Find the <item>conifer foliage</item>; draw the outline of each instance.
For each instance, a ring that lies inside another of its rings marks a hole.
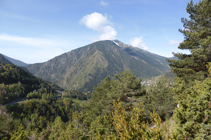
[[[211,17],[211,0],[205,0],[198,2],[200,3],[193,4],[193,0],[189,3],[188,4],[186,10],[189,15],[189,19],[183,18],[181,19],[184,28],[179,30],[185,37],[184,36],[184,41],[180,44],[178,48],[184,50],[189,50],[190,54],[175,53],[174,55],[180,59],[178,60],[166,60],[169,61],[173,72],[177,74],[177,76],[182,78],[185,82],[186,84],[191,83],[194,79],[199,80],[201,81],[205,79],[208,75],[206,64],[211,61],[211,21],[210,23]]]
[[[173,99],[174,94],[173,94],[171,85],[168,83],[166,79],[162,78],[159,82],[156,83],[156,87],[155,85],[150,87],[150,88],[146,94],[146,95],[143,102],[144,103],[144,107],[146,111],[147,114],[151,114],[149,113],[153,111],[153,108],[155,108],[158,114],[162,119],[163,120],[167,119],[165,118],[169,118],[172,116],[174,107],[176,106],[174,98]]]
[[[145,94],[145,90],[140,83],[141,83],[141,79],[137,77],[128,70],[117,75],[115,75],[116,79],[110,79],[110,77],[109,76],[104,79],[101,83],[99,83],[95,90],[92,94],[91,100],[87,106],[86,105],[87,115],[91,120],[95,118],[95,116],[104,115],[110,113],[113,109],[113,100],[115,100],[119,99],[123,102],[123,106],[128,109],[128,107],[132,106],[132,103],[136,101],[136,97],[140,97]]]
[[[149,124],[148,123],[144,121],[144,112],[143,105],[140,103],[138,107],[136,109],[135,107],[131,108],[130,112],[128,113],[126,113],[125,108],[122,107],[122,104],[114,101],[113,105],[115,109],[115,110],[112,115],[113,124],[115,128],[116,133],[118,134],[118,138],[115,139],[117,139],[119,138],[123,140],[142,139],[153,139],[157,140],[166,139],[170,137],[167,135],[162,134],[167,131],[166,129],[166,125],[165,127],[161,127],[161,118],[155,113],[155,109],[150,115],[151,115],[152,123],[156,127],[149,128]]]
[[[175,86],[176,88],[174,89],[176,94],[178,95],[177,100],[179,104],[179,108],[175,109],[174,114],[174,118],[176,125],[175,129],[176,131],[176,135],[177,135],[179,139],[211,139],[211,108],[211,78],[206,78],[203,82],[199,81],[195,81],[195,83],[193,87],[187,88],[185,86],[184,81],[178,78],[176,83]],[[211,63],[209,63],[209,66],[211,66]]]

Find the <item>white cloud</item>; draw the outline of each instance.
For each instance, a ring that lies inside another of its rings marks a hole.
[[[21,37],[8,35],[4,34],[0,35],[0,40],[8,41],[22,44],[27,45],[34,46],[38,46],[49,45],[51,46],[55,45],[55,42],[52,41],[48,39],[32,38]]]
[[[140,48],[144,50],[149,50],[149,49],[143,42],[143,36],[139,37],[136,37],[130,41],[132,46]]]
[[[105,6],[107,6],[109,4],[103,1],[102,2],[101,0],[100,5]]]
[[[86,27],[97,31],[98,30],[103,26],[107,25],[105,24],[109,24],[111,23],[107,18],[107,17],[102,15],[102,14],[95,12],[94,13],[84,16],[80,21],[80,23],[85,25]]]
[[[178,45],[182,42],[180,41],[178,41],[170,40],[169,44],[172,45]]]
[[[10,57],[21,60],[27,63],[31,63],[44,62],[50,59],[67,51],[70,51],[70,46],[73,46],[72,43],[65,40],[54,38],[32,38],[16,36],[4,34],[0,34],[0,45],[1,43],[0,49],[0,53],[4,54]]]
[[[39,22],[39,20],[31,18],[25,16],[14,14],[6,13],[2,13],[1,11],[0,15],[9,17],[19,19],[28,21],[33,22]]]
[[[106,39],[110,40],[115,39],[115,37],[117,33],[115,29],[110,26],[107,26],[103,27],[101,31],[100,30],[101,34],[99,38],[101,40],[106,40]]]
[[[20,60],[24,62],[29,64],[36,63],[45,62],[65,52],[62,49],[54,47],[50,48],[43,47],[39,49],[35,48],[25,47],[20,45],[16,45],[16,47],[11,49],[12,48],[8,47],[0,48],[0,51],[1,53],[18,60]]]
[[[102,14],[95,12],[94,13],[87,15],[82,18],[79,23],[84,25],[88,28],[93,29],[95,31],[96,31],[101,34],[98,39],[93,40],[95,41],[100,40],[109,40],[116,39],[117,32],[112,26],[111,28],[112,22],[109,21],[107,15],[103,16]]]

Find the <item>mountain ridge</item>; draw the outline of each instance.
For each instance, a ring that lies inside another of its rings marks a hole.
[[[10,57],[3,54],[2,54],[5,58],[14,64],[20,67],[20,66],[23,67],[27,65],[29,65],[21,61]]]
[[[1,92],[0,100],[0,104],[6,104],[14,100],[21,98],[26,97],[27,94],[31,92],[34,92],[34,90],[45,90],[49,92],[53,92],[55,93],[57,89],[59,90],[63,90],[63,89],[56,85],[43,80],[39,78],[32,75],[18,66],[11,63],[6,63],[10,61],[2,61],[4,56],[0,54],[0,94]]]
[[[129,46],[117,40],[116,39],[116,43],[110,40],[106,40],[102,41],[99,41],[79,48],[68,52],[54,58],[46,62],[42,63],[38,63],[26,66],[27,69],[33,74],[43,79],[54,83],[66,89],[78,90],[84,92],[92,90],[97,84],[107,76],[113,77],[113,75],[123,71],[127,69],[131,70],[136,76],[141,77],[154,76],[162,74],[170,70],[169,66],[164,57],[150,53],[141,49],[136,48]],[[117,41],[119,45],[116,45]],[[125,45],[125,47],[119,47]]]
[[[0,53],[0,62],[6,63],[9,64],[13,64],[13,63],[9,61],[9,60],[5,58],[3,54]]]

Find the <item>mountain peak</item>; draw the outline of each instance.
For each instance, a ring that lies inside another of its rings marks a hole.
[[[141,49],[127,45],[118,40],[101,40],[93,43],[71,51],[67,54],[63,54],[44,63],[29,65],[25,67],[33,74],[41,78],[52,82],[59,85],[64,88],[68,90],[78,90],[84,92],[90,91],[102,80],[108,75],[112,77],[113,75],[128,69],[136,75],[136,76],[145,78],[146,77],[156,76],[164,73],[170,70],[169,66],[164,57],[163,57],[149,53]]]
[[[140,48],[136,47],[133,46],[128,44],[124,44],[124,43],[116,39],[115,40],[111,40],[111,41],[121,48],[124,49],[128,48],[132,48],[136,50],[140,50],[148,52],[147,50],[144,50]]]
[[[130,45],[124,44],[124,43],[116,39],[117,40],[111,40],[111,41],[121,48],[129,48],[127,47],[132,46]]]

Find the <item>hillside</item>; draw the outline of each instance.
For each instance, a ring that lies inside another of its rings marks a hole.
[[[0,63],[0,104],[4,104],[9,102],[15,99],[22,97],[26,97],[27,94],[35,90],[42,89],[46,91],[47,92],[53,92],[57,89],[61,89],[60,87],[56,85],[45,81],[30,74],[21,68],[13,64],[10,64],[10,63],[4,56],[0,55],[1,56]],[[7,62],[9,62],[9,64],[8,63],[4,63]]]
[[[18,66],[25,67],[23,66],[29,65],[19,60],[9,57],[5,55],[3,55],[5,58],[14,64]]]
[[[175,82],[176,76],[176,74],[175,74],[170,71],[171,72],[168,72],[164,74],[149,78],[147,78],[143,79],[141,83],[143,84],[141,85],[149,86],[150,85],[154,85],[154,84],[159,82],[160,81],[164,78],[165,79],[167,83],[171,83],[171,84]]]
[[[3,62],[8,64],[12,64],[12,62],[11,62],[7,59],[4,57],[5,56],[0,53],[0,62]]]
[[[79,90],[85,92],[90,91],[102,80],[108,75],[113,77],[113,75],[128,69],[133,72],[136,76],[144,78],[147,77],[156,76],[164,73],[171,70],[170,69],[164,57],[154,54],[144,50],[127,45],[117,40],[110,41],[109,39],[104,41],[99,41],[91,44],[71,51],[63,54],[52,59],[44,63],[39,63],[26,66],[27,69],[34,75],[43,79],[59,85],[60,86],[66,89]]]
[[[23,66],[29,65],[23,62],[9,57],[2,54],[0,54],[0,61],[5,63],[8,64],[13,64],[24,70],[29,73],[31,73]]]

